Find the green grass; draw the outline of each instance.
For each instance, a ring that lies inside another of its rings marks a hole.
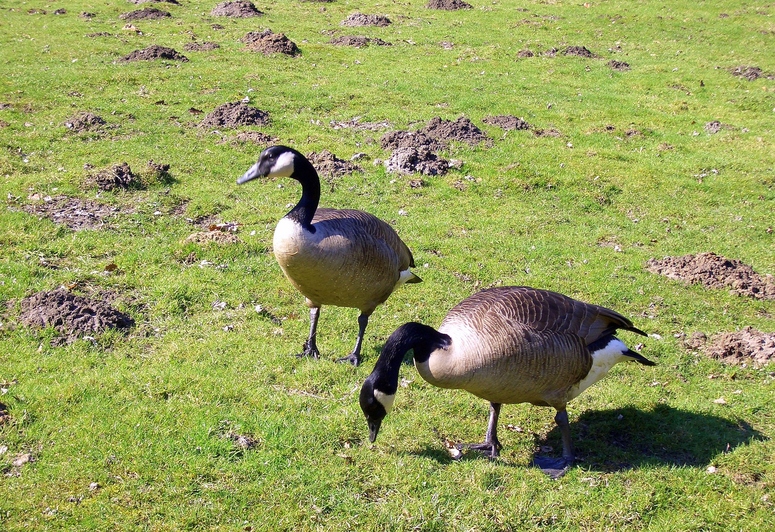
[[[747,325],[772,332],[774,304],[678,283],[645,271],[648,258],[711,251],[751,264],[759,273],[775,273],[775,151],[775,81],[763,78],[750,82],[731,75],[728,69],[749,64],[774,73],[772,4],[719,2],[477,2],[471,11],[428,11],[422,3],[275,1],[255,4],[268,15],[254,20],[210,17],[215,1],[187,0],[177,5],[78,1],[45,3],[7,1],[0,8],[0,156],[0,302],[9,305],[0,322],[0,400],[12,417],[0,430],[0,527],[4,530],[592,530],[766,530],[774,520],[773,368],[728,367],[683,349],[678,333],[734,331]],[[400,324],[415,319],[437,326],[449,308],[479,288],[497,284],[524,284],[553,290],[616,309],[659,338],[644,339],[643,354],[659,363],[654,369],[624,364],[570,405],[571,430],[581,461],[557,482],[529,466],[538,445],[561,446],[551,409],[506,405],[501,418],[503,454],[496,462],[469,456],[452,462],[444,442],[477,441],[485,432],[487,404],[463,392],[433,389],[407,365],[397,403],[372,446],[356,397],[387,336]],[[309,327],[303,299],[284,278],[270,251],[274,224],[299,197],[298,185],[288,180],[234,185],[262,147],[230,142],[236,132],[201,129],[191,107],[205,111],[245,97],[272,116],[264,131],[305,153],[328,149],[343,159],[364,151],[363,173],[344,176],[325,189],[322,205],[364,209],[390,221],[413,250],[424,283],[401,288],[372,317],[364,345],[364,365],[358,369],[331,362],[350,350],[356,333],[356,310],[324,307],[318,336],[323,362],[295,359]],[[372,162],[390,155],[379,148],[380,132],[332,129],[330,121],[389,121],[395,129],[417,128],[435,116],[454,120],[464,114],[494,138],[491,147],[455,145],[442,155],[463,160],[465,165],[416,189]],[[127,337],[115,333],[52,348],[53,331],[31,331],[18,324],[18,300],[34,292],[76,283],[78,292],[111,291],[137,324]],[[104,230],[74,232],[21,211],[34,194],[80,196],[123,208]],[[97,169],[125,161],[137,172],[150,160],[170,164],[170,181],[147,179],[142,190],[102,193],[84,187],[87,163]],[[196,229],[186,217],[241,222],[240,244],[222,247],[183,243]],[[303,50],[297,59],[246,52],[239,40],[246,32],[265,28],[284,33]],[[151,44],[167,45],[189,56],[190,62],[117,63],[120,57]],[[536,128],[559,130],[559,139],[486,126],[481,119],[498,113],[521,116]],[[109,123],[103,134],[72,134],[63,123],[78,111],[93,111]],[[142,35],[123,30],[119,14],[150,5],[172,12],[173,19],[135,22]],[[382,38],[394,45],[359,49],[331,46],[329,32]],[[386,28],[341,28],[338,23],[354,12],[386,14],[394,23]],[[545,57],[541,51],[584,45],[600,58]],[[243,451],[225,436],[231,431],[256,437],[257,446]],[[213,52],[183,52],[193,38],[222,45]],[[612,59],[629,62],[632,70],[618,73],[605,64]],[[703,127],[714,119],[727,126],[712,136]],[[253,309],[259,304],[283,321],[279,325]],[[12,461],[25,452],[35,460],[16,468]],[[518,59],[525,48],[537,55]]]

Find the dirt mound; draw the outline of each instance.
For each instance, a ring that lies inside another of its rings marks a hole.
[[[611,69],[618,71],[630,71],[630,65],[626,62],[615,60],[610,60],[607,64]]]
[[[464,142],[470,145],[476,145],[483,141],[489,140],[488,136],[483,132],[467,118],[461,117],[454,121],[444,120],[439,117],[433,117],[422,131],[429,137],[445,143],[452,141]]]
[[[332,39],[329,43],[334,45],[345,46],[352,46],[358,48],[366,47],[367,45],[388,46],[392,44],[378,38],[371,38],[363,36],[341,36]]]
[[[214,42],[206,42],[200,43],[193,42],[184,44],[184,50],[187,51],[201,52],[202,51],[210,51],[215,50],[220,48],[220,45]]]
[[[449,10],[472,9],[472,5],[467,3],[462,0],[428,0],[430,1],[426,4],[426,8],[431,9],[445,10]]]
[[[134,51],[121,59],[121,61],[128,62],[134,61],[163,59],[187,62],[188,58],[171,48],[156,45],[152,45],[144,49]]]
[[[106,191],[121,189],[140,188],[140,181],[132,172],[130,166],[125,162],[122,163],[114,165],[110,168],[103,169],[95,174],[89,175],[86,180],[86,185],[90,187],[95,186],[100,189]]]
[[[261,145],[267,145],[276,142],[276,138],[264,133],[255,131],[248,131],[246,132],[241,132],[237,134],[233,141],[240,143],[246,143],[248,142]]]
[[[75,132],[82,132],[86,131],[97,130],[106,124],[106,121],[101,117],[90,112],[82,112],[77,113],[65,121],[64,124],[67,128]]]
[[[749,81],[753,81],[757,79],[766,75],[761,68],[754,66],[740,66],[729,69],[733,76],[741,77]],[[770,76],[766,76],[769,78]]]
[[[678,257],[668,257],[662,260],[650,259],[647,263],[646,267],[648,271],[662,275],[672,279],[684,281],[689,284],[701,284],[706,287],[713,288],[720,288],[727,287],[734,293],[764,300],[775,300],[775,280],[772,275],[760,276],[749,266],[738,260],[725,258],[714,253],[702,253],[695,255],[689,255]]]
[[[23,299],[20,304],[21,311],[20,320],[27,327],[38,329],[48,327],[52,327],[65,336],[66,343],[70,343],[78,337],[102,333],[109,329],[126,330],[134,326],[134,320],[129,316],[119,311],[102,301],[91,299],[73,294],[61,288],[56,290],[39,292]]]
[[[521,118],[510,115],[498,115],[484,118],[483,122],[487,124],[499,127],[505,130],[526,130],[530,129],[530,125]]]
[[[712,121],[707,123],[706,123],[704,127],[705,131],[709,134],[715,134],[719,132],[725,126],[718,121]]]
[[[520,58],[530,58],[535,56],[535,53],[528,49],[523,49],[518,52],[517,57]]]
[[[700,350],[708,356],[729,364],[737,365],[742,363],[751,364],[755,367],[759,368],[775,361],[775,333],[765,333],[746,326],[743,330],[730,333],[720,333],[709,340],[705,334],[700,332],[695,333],[683,343],[687,349]]]
[[[152,7],[149,7],[133,11],[119,15],[119,19],[130,21],[143,20],[147,19],[149,20],[153,20],[171,17],[171,13]]]
[[[235,0],[237,1],[224,2],[220,3],[211,11],[211,15],[216,16],[221,16],[242,18],[262,16],[264,13],[257,9],[252,2],[245,0]]]
[[[327,150],[324,150],[318,153],[313,152],[306,155],[307,158],[313,165],[321,176],[332,178],[339,177],[346,174],[363,171],[360,167],[353,163],[339,158]]]
[[[290,40],[282,33],[274,33],[268,29],[261,32],[249,32],[240,40],[245,43],[248,49],[255,51],[261,52],[267,55],[277,53],[293,56],[302,53],[295,43]]]
[[[241,102],[235,102],[221,105],[207,115],[200,125],[209,128],[231,128],[250,125],[266,125],[269,121],[269,116],[267,112],[258,109]]]
[[[424,145],[417,147],[406,147],[395,149],[389,159],[385,161],[384,165],[388,172],[408,174],[417,173],[425,175],[443,175],[449,170],[449,162],[439,157]]]
[[[593,58],[597,56],[594,54],[584,46],[569,46],[563,51],[563,55],[570,56],[575,56],[587,58]]]
[[[416,148],[423,147],[433,151],[445,148],[444,144],[430,137],[421,131],[391,131],[382,136],[381,141],[381,147],[386,150],[394,150],[402,148]]]
[[[353,13],[340,23],[343,26],[349,26],[353,27],[364,26],[372,26],[385,27],[391,24],[391,22],[385,15],[368,15],[360,13]]]
[[[40,201],[23,206],[24,211],[36,216],[49,219],[55,223],[63,224],[74,230],[93,229],[104,225],[104,219],[119,212],[119,208],[86,200],[64,196],[58,196],[53,198],[47,197]]]

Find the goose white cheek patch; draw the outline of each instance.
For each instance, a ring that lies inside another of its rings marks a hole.
[[[386,394],[375,389],[374,395],[375,399],[382,405],[388,414],[392,409],[395,398],[395,394]]]
[[[275,177],[290,177],[294,171],[294,161],[295,155],[291,152],[285,152],[280,155],[275,163],[270,170],[269,175]]]

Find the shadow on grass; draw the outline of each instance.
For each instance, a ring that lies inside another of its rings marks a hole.
[[[719,455],[755,441],[761,441],[767,439],[743,420],[732,421],[712,414],[691,412],[657,404],[651,412],[629,407],[615,409],[585,412],[576,421],[571,423],[571,432],[577,458],[575,467],[606,472],[622,471],[647,466],[671,465],[706,468]],[[554,449],[548,455],[560,457],[562,448],[560,430],[555,426],[543,440],[536,436],[536,445],[550,446]],[[428,448],[415,454],[448,464],[453,461],[448,452],[440,448]],[[508,452],[509,441],[516,437],[530,437],[526,434],[507,433],[501,425],[499,429],[499,438],[504,446],[503,452]],[[465,451],[463,459],[487,459],[477,452]]]

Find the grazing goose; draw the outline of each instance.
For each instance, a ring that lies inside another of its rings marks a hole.
[[[407,351],[413,349],[415,366],[423,379],[438,387],[462,389],[490,402],[490,417],[484,443],[464,445],[483,452],[493,458],[498,456],[501,445],[497,436],[497,424],[501,405],[526,402],[539,406],[551,406],[557,410],[555,420],[561,431],[563,447],[562,460],[536,457],[535,464],[555,478],[563,474],[574,460],[566,404],[604,376],[618,362],[632,360],[648,366],[656,365],[630,349],[614,335],[618,328],[646,336],[629,319],[607,308],[578,301],[558,293],[526,287],[499,287],[481,291],[462,301],[447,314],[438,330],[413,321],[402,325],[388,339],[372,372],[361,387],[360,404],[368,422],[371,442],[375,441],[383,419],[392,407],[398,385],[400,365]]]
[[[275,230],[273,244],[275,257],[287,278],[305,297],[310,310],[310,333],[300,356],[320,357],[316,342],[317,326],[321,305],[358,308],[360,312],[358,319],[359,331],[353,352],[339,360],[359,365],[362,342],[369,317],[378,305],[384,302],[397,287],[404,283],[418,283],[422,280],[408,269],[415,266],[412,253],[389,224],[370,214],[356,210],[341,210],[318,208],[320,196],[320,183],[318,175],[312,164],[299,151],[283,146],[273,146],[264,150],[257,161],[236,183],[242,184],[259,177],[291,177],[302,185],[302,196],[297,205],[279,221]]]

